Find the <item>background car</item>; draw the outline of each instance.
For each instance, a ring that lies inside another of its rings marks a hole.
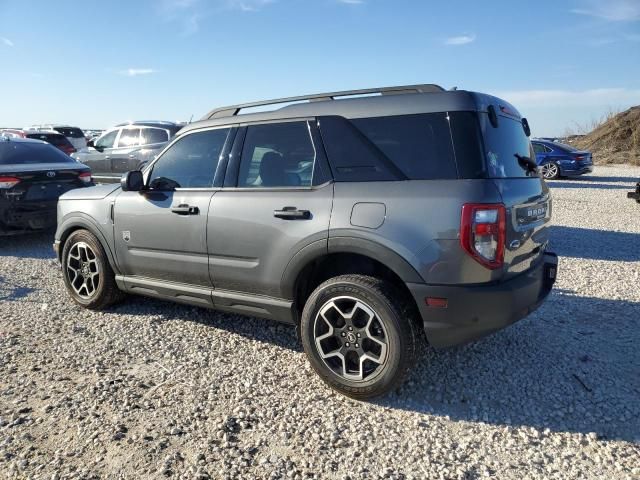
[[[90,168],[77,162],[48,143],[39,140],[20,138],[0,137],[0,236],[44,229],[55,226],[57,201],[60,195],[70,190],[93,185]]]
[[[80,128],[72,126],[59,124],[47,124],[45,125],[35,125],[29,128],[30,130],[51,131],[55,131],[65,136],[77,151],[81,150],[87,146],[87,142],[84,133]]]
[[[46,131],[24,131],[24,138],[30,138],[44,141],[51,144],[68,155],[70,155],[78,150],[74,147],[71,143],[63,134],[53,131],[48,132]]]
[[[579,150],[569,145],[561,143],[548,141],[540,139],[534,139],[531,141],[536,157],[536,161],[544,178],[548,180],[563,177],[582,175],[593,171],[593,164],[591,152]]]
[[[0,130],[0,136],[3,136],[13,138],[26,138],[25,132],[21,129],[14,129],[6,128]]]
[[[88,148],[71,155],[77,160],[90,166],[96,181],[106,183],[118,182],[123,174],[129,171],[139,169],[156,156],[183,126],[174,122],[154,121],[138,121],[118,125],[108,130],[96,140],[88,143]]]

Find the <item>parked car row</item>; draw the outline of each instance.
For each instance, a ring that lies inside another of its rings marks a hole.
[[[93,185],[90,168],[76,161],[47,142],[35,139],[0,135],[0,236],[50,228],[56,224],[56,207],[59,196],[70,190]]]

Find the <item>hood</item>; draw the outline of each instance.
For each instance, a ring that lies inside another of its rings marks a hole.
[[[0,164],[0,173],[5,174],[23,172],[33,172],[54,170],[58,171],[65,170],[70,170],[89,169],[89,167],[79,162],[62,162],[60,163],[46,163],[24,164]]]
[[[102,199],[110,195],[115,191],[120,189],[120,184],[105,184],[84,188],[75,189],[63,194],[60,198],[60,200],[97,200]]]

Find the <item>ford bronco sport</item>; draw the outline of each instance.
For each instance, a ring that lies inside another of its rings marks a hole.
[[[557,257],[547,251],[551,201],[549,190],[537,172],[527,123],[512,105],[493,96],[465,91],[447,91],[433,84],[319,94],[219,108],[181,130],[161,154],[141,171],[127,172],[119,185],[104,185],[66,193],[59,201],[55,249],[60,260],[65,285],[73,300],[88,309],[103,309],[122,298],[123,291],[295,324],[312,367],[333,388],[356,399],[377,396],[397,386],[414,361],[422,337],[436,348],[471,341],[521,319],[537,308],[549,293],[556,277]],[[262,112],[244,113],[254,107],[261,107]],[[279,104],[283,107],[264,111],[267,106]]]

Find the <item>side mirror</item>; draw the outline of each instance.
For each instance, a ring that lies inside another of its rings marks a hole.
[[[529,137],[531,136],[531,132],[529,124],[527,119],[526,118],[522,118],[522,123],[524,131],[527,137]]]
[[[95,148],[95,144],[94,139],[90,139],[92,140],[88,140],[86,144],[88,146],[86,147],[91,147]]]
[[[124,174],[121,178],[121,187],[123,191],[139,191],[143,190],[144,186],[144,181],[142,172],[138,170],[130,171]]]

